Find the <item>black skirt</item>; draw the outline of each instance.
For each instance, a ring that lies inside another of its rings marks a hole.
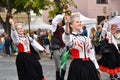
[[[44,80],[44,78],[41,64],[40,63],[37,59],[34,54],[19,53],[17,56],[16,60],[16,64],[18,76],[19,79],[17,80]]]
[[[107,46],[109,48],[109,50],[107,50],[107,48],[104,48],[107,51],[101,50],[102,53],[102,58],[98,60],[98,63],[100,67],[100,70],[109,74],[117,74],[118,72],[120,72],[120,54],[119,54],[117,49],[114,44],[109,44]],[[109,50],[111,50],[109,51]],[[103,47],[103,46],[102,47]],[[107,52],[108,51],[108,52]]]
[[[83,61],[82,59],[74,59],[71,63],[69,69],[68,76],[67,80],[100,80],[98,76],[98,74],[94,64],[91,60],[87,61]]]

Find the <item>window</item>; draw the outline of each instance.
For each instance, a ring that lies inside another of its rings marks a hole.
[[[100,24],[103,25],[103,21],[105,20],[105,16],[97,16],[97,24],[100,25]],[[107,16],[107,18],[108,20],[109,16]]]
[[[97,4],[108,4],[108,0],[97,0]]]

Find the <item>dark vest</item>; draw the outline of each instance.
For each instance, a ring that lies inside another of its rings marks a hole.
[[[65,47],[65,44],[62,39],[62,35],[64,32],[64,28],[59,26],[58,25],[56,31],[52,34],[55,36],[60,40],[61,44],[60,45],[62,48]]]

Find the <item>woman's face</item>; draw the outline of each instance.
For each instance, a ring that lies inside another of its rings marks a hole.
[[[73,31],[80,31],[82,29],[82,25],[80,20],[76,20],[72,22],[71,25],[70,25]]]
[[[22,26],[23,25],[20,25],[16,27],[16,29],[19,35],[20,33],[20,35],[24,34],[24,30]]]

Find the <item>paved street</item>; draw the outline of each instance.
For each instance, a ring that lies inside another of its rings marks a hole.
[[[4,58],[0,58],[0,80],[18,80],[17,77],[17,75],[15,63],[15,57],[2,57]],[[40,61],[43,67],[44,75],[46,78],[46,80],[55,80],[55,74],[54,61],[49,59],[50,58],[42,58]],[[102,72],[102,75],[101,80],[109,80],[108,75]],[[70,61],[69,59],[68,63],[67,68],[68,69]],[[65,80],[66,80],[67,75],[66,73]]]

